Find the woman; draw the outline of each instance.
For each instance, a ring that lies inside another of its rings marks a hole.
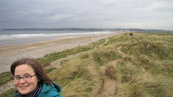
[[[60,95],[61,91],[61,87],[51,81],[49,77],[47,76],[42,67],[35,59],[25,58],[23,59],[21,59],[15,62],[11,65],[11,73],[14,75],[14,79],[13,84],[16,88],[17,90],[12,97],[64,97]]]

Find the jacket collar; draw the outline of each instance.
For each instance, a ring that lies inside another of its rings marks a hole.
[[[61,93],[62,91],[61,87],[54,83],[52,85],[48,85],[44,83],[42,86],[41,93],[44,93],[49,91],[54,88],[56,89],[58,93]]]

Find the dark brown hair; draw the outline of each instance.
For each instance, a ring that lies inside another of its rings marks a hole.
[[[28,58],[25,58],[18,60],[11,65],[11,72],[14,76],[15,74],[15,68],[20,65],[26,64],[30,66],[31,66],[35,73],[37,77],[41,83],[52,84],[52,83],[51,79],[47,76],[43,68],[39,62],[35,59]]]

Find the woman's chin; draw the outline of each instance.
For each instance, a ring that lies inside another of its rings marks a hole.
[[[19,87],[18,90],[21,94],[27,94],[33,91],[30,91],[28,87]]]

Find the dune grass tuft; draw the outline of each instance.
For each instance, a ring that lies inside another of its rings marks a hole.
[[[0,75],[0,85],[2,85],[13,79],[13,75],[9,72],[5,72],[1,74]]]

